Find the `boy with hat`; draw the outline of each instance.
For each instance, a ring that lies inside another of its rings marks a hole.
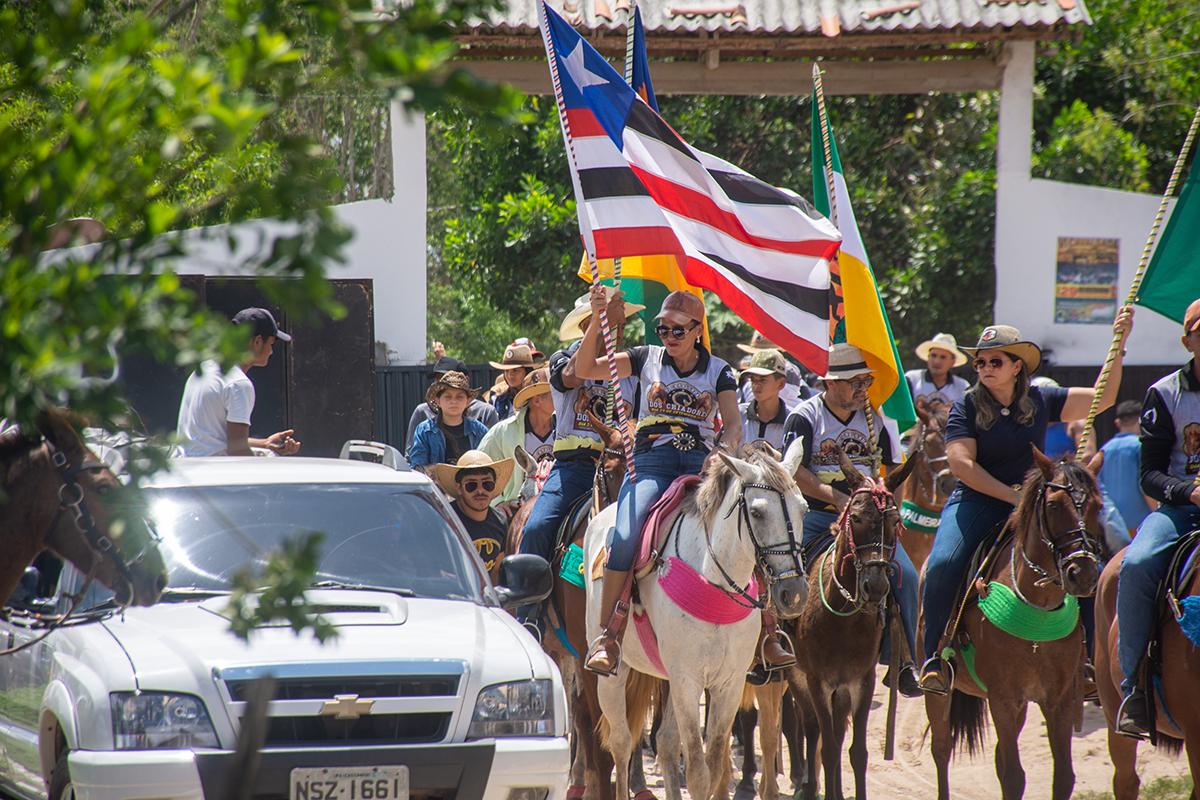
[[[785,384],[780,392],[780,396],[789,411],[802,401],[808,399],[814,395],[810,382],[811,374],[803,371],[785,356],[783,356],[784,366]],[[736,347],[752,359],[755,355],[765,350],[772,350],[783,354],[781,350],[763,337],[760,333],[754,330],[750,344],[738,343]],[[748,381],[744,381],[739,374],[739,386],[738,397],[739,403],[749,403],[753,395]]]
[[[910,370],[904,376],[908,380],[914,403],[924,402],[930,413],[935,415],[942,410],[948,411],[954,402],[962,398],[970,384],[962,377],[952,374],[950,370],[966,365],[968,356],[958,348],[955,337],[948,333],[937,333],[934,337],[919,344],[915,351],[918,358],[925,362],[926,368]]]
[[[506,521],[490,504],[510,478],[514,467],[513,459],[494,460],[481,450],[467,450],[459,459],[457,464],[439,463],[433,467],[433,477],[445,493],[453,499],[451,505],[476,548],[490,575],[495,579],[503,552],[507,531]]]
[[[555,428],[554,421],[555,412],[549,380],[549,370],[543,367],[528,373],[513,400],[515,414],[492,427],[480,442],[479,449],[494,458],[512,458],[518,446],[523,447],[535,463],[545,458],[552,458]],[[525,470],[517,463],[510,479],[494,500],[494,504],[516,503],[525,477]]]
[[[802,462],[794,477],[810,507],[804,518],[802,544],[805,563],[809,569],[833,540],[830,528],[849,500],[849,487],[837,456],[838,448],[844,453],[858,471],[869,478],[874,478],[874,448],[878,446],[883,466],[895,467],[901,464],[897,445],[878,411],[869,409],[868,390],[875,378],[860,349],[845,343],[832,345],[829,355],[829,367],[822,379],[823,389],[817,396],[803,402],[787,418],[782,446],[783,451],[797,438],[803,438],[805,444]],[[899,567],[899,575],[890,574],[891,590],[899,605],[910,653],[916,653],[917,589],[917,572],[898,540],[893,556]],[[920,696],[914,665],[909,661],[901,667],[899,689],[907,697]],[[869,412],[874,415],[874,433],[878,441],[872,442],[866,416]],[[889,653],[888,633],[885,629],[882,653]],[[894,678],[890,669],[885,682]]]
[[[271,312],[264,308],[250,307],[240,311],[232,318],[234,324],[248,331],[248,354],[241,363],[224,372],[215,360],[206,360],[188,379],[181,401],[177,425],[177,432],[183,455],[191,457],[234,455],[249,456],[254,454],[250,447],[266,448],[279,455],[292,455],[300,450],[300,442],[293,438],[294,430],[277,432],[264,439],[249,437],[251,416],[255,401],[255,390],[245,371],[253,367],[265,367],[269,361],[276,341],[291,342],[291,336],[279,329]]]
[[[478,398],[473,398],[468,406],[464,416],[480,421],[489,429],[499,421],[494,407]],[[448,372],[454,371],[469,375],[467,366],[463,361],[447,356],[442,353],[427,374],[431,381],[436,381]],[[405,442],[409,448],[412,444],[417,426],[422,422],[435,417],[435,410],[428,402],[423,402],[414,409],[408,424]]]
[[[426,401],[437,410],[434,419],[426,420],[418,425],[406,458],[412,466],[426,471],[434,465],[440,463],[454,464],[467,451],[477,449],[488,429],[480,422],[464,415],[470,400],[478,395],[478,390],[471,387],[466,374],[452,370],[434,382],[427,391]]]
[[[1157,589],[1166,572],[1177,542],[1183,534],[1200,527],[1200,340],[1200,298],[1186,308],[1181,344],[1192,356],[1187,364],[1156,382],[1148,389],[1141,411],[1140,459],[1141,489],[1160,506],[1145,517],[1124,556],[1119,573],[1117,598],[1118,656],[1124,678],[1120,686],[1124,697],[1116,721],[1116,732],[1141,739],[1149,734],[1150,718],[1148,704],[1153,701],[1139,684],[1138,672],[1156,625]]]
[[[500,420],[505,419],[514,413],[513,401],[527,374],[542,365],[543,353],[535,348],[531,340],[526,337],[520,337],[508,345],[501,360],[489,362],[491,367],[502,372],[490,392],[491,403],[495,408]]]
[[[786,386],[786,361],[780,352],[774,349],[763,349],[751,356],[751,364],[742,373],[748,375],[753,399],[739,405],[743,430],[742,441],[745,445],[764,441],[777,451],[783,452],[784,426],[790,409],[781,396]]]

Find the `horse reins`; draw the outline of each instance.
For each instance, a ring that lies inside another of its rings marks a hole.
[[[1099,567],[1101,563],[1098,551],[1099,547],[1093,540],[1087,529],[1085,510],[1090,493],[1075,486],[1069,475],[1064,474],[1067,484],[1060,484],[1047,481],[1038,489],[1037,506],[1039,537],[1046,546],[1055,562],[1055,575],[1051,574],[1029,558],[1022,543],[1015,540],[1010,558],[1013,575],[1013,587],[1017,595],[1023,602],[1032,605],[1021,593],[1016,576],[1015,561],[1018,550],[1026,567],[1039,576],[1034,585],[1038,587],[1053,584],[1063,587],[1062,572],[1065,563],[1082,558],[1090,559]],[[1076,511],[1077,526],[1066,532],[1067,538],[1061,543],[1049,538],[1050,523],[1046,506],[1048,489],[1063,491],[1068,495]]]
[[[888,511],[897,511],[893,495],[880,480],[873,480],[867,485],[861,486],[852,493],[838,521],[840,532],[849,541],[850,549],[842,560],[850,559],[856,578],[865,568],[880,567],[891,573],[899,574],[895,554],[897,531],[890,546],[884,539],[883,533]],[[850,508],[854,498],[861,494],[868,494],[880,515],[880,543],[856,544],[849,516]],[[845,601],[851,604],[850,611],[836,611],[828,601],[823,576],[825,563],[837,549],[836,541],[826,551],[820,562],[818,580],[822,602],[827,610],[839,616],[851,616],[866,607],[866,601],[860,597],[857,580],[855,594],[851,595],[837,577],[841,565],[831,573],[831,581]],[[876,552],[880,556],[864,560],[859,554],[867,551]],[[903,524],[898,522],[897,529]]]

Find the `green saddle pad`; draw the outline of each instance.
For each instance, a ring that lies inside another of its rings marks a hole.
[[[987,595],[979,599],[979,606],[986,619],[997,628],[1011,635],[1030,642],[1053,641],[1064,638],[1074,631],[1079,621],[1079,608],[1077,599],[1071,595],[1067,595],[1062,605],[1052,610],[1043,610],[1027,604],[1021,600],[1008,585],[989,581]]]
[[[584,559],[583,548],[573,543],[567,547],[560,563],[559,576],[564,580],[580,588],[584,588]]]

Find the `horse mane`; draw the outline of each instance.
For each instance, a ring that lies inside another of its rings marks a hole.
[[[710,527],[725,497],[736,474],[723,459],[716,457],[707,460],[702,476],[702,481],[697,491],[686,497],[681,508],[683,513],[694,513],[701,517],[706,527]],[[744,447],[741,452],[742,459],[753,466],[761,468],[761,481],[782,494],[795,491],[796,485],[793,476],[788,474],[779,461],[762,449],[755,447]]]

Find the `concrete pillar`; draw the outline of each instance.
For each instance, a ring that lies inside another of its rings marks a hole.
[[[1001,58],[1004,69],[1001,86],[998,120],[995,247],[996,301],[994,312],[995,321],[1002,322],[1013,318],[1018,309],[1008,307],[1008,298],[1019,297],[1021,292],[1005,291],[1007,281],[1020,281],[1020,270],[1014,261],[1017,256],[1013,247],[1022,235],[1023,206],[1031,188],[1031,173],[1035,44],[1031,41],[1006,42]]]
[[[392,275],[379,275],[375,283],[376,338],[386,343],[394,358],[403,364],[421,363],[426,354],[427,294],[427,254],[426,231],[427,203],[426,127],[423,113],[405,111],[399,102],[391,105],[391,144],[394,192],[391,202],[394,209],[398,249],[390,258]]]

